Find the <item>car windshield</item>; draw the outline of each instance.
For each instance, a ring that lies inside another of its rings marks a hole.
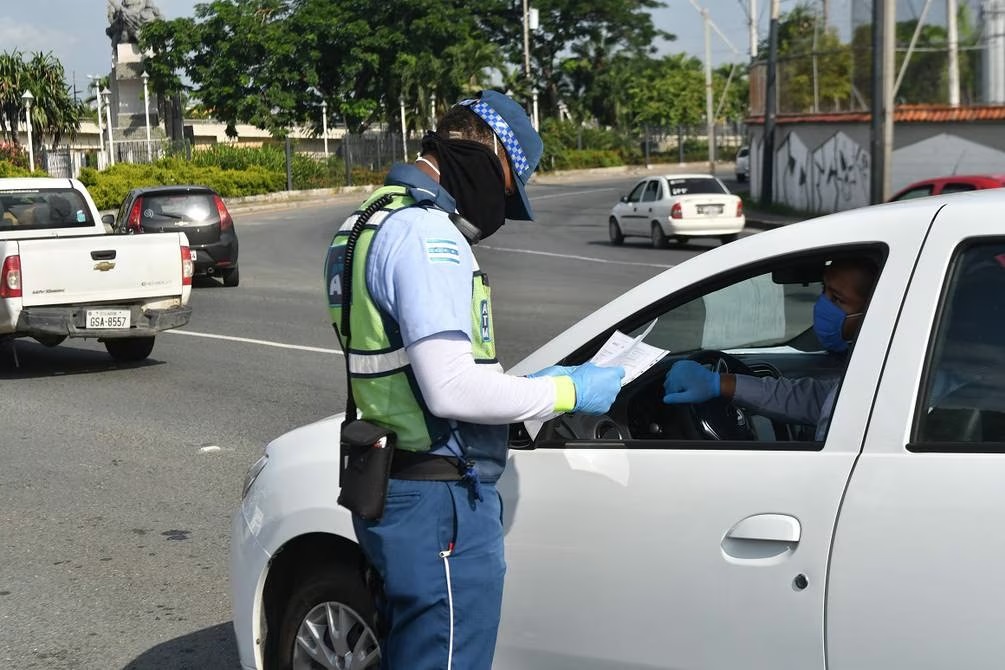
[[[0,216],[0,231],[34,230],[56,228],[84,228],[93,226],[94,222],[89,207],[81,194],[71,188],[62,189],[34,189],[0,190],[0,205],[2,209]]]
[[[165,224],[174,221],[199,222],[210,222],[218,219],[218,215],[212,194],[204,192],[195,193],[148,193],[142,196],[142,224],[148,224],[152,223]]]
[[[671,178],[667,180],[671,196],[694,194],[721,194],[728,193],[722,185],[715,179],[708,177],[697,177],[693,178]]]

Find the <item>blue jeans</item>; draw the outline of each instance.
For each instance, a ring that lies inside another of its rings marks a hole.
[[[377,603],[388,636],[381,641],[381,670],[491,670],[499,622],[505,569],[501,500],[494,484],[482,484],[482,501],[474,499],[467,484],[460,482],[411,481],[391,479],[382,520],[370,523],[354,516],[355,533],[365,554],[383,580],[383,600]]]

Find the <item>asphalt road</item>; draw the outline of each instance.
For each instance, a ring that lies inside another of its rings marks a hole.
[[[26,339],[16,343],[17,367],[10,346],[0,346],[0,593],[0,668],[60,670],[237,668],[228,590],[228,519],[238,504],[243,476],[266,442],[293,428],[339,411],[344,405],[344,370],[322,297],[321,262],[334,230],[357,202],[356,194],[321,206],[234,215],[241,242],[242,286],[228,290],[214,280],[197,281],[190,326],[160,336],[150,359],[139,365],[114,365],[99,343],[72,341],[51,350]],[[530,188],[538,223],[510,223],[475,251],[492,281],[500,359],[507,367],[592,310],[638,283],[718,243],[702,240],[685,248],[653,250],[644,239],[613,248],[607,241],[606,219],[611,206],[637,178],[556,179]]]

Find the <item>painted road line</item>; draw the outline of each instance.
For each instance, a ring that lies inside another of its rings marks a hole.
[[[668,269],[675,266],[672,264],[659,264],[605,259],[593,257],[574,255],[532,250],[498,247],[479,244],[477,248],[497,251],[537,255],[560,258],[564,259],[589,261],[597,263],[659,268]]]
[[[584,190],[572,191],[560,193],[556,193],[539,196],[530,196],[530,200],[534,202],[541,200],[578,195],[590,194],[605,191],[614,191],[618,189],[612,187],[610,188],[604,188]]]
[[[255,339],[232,336],[181,330],[168,330],[163,332],[170,334],[182,335],[238,342],[243,343],[274,347],[278,348],[329,354],[343,355],[342,351],[334,349],[281,343]]]

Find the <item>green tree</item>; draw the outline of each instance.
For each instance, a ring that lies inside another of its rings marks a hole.
[[[34,98],[31,109],[33,143],[41,145],[47,136],[54,148],[60,144],[64,136],[75,137],[79,130],[81,117],[85,114],[84,103],[74,100],[65,81],[65,72],[61,63],[50,53],[34,53],[26,61],[21,51],[0,53],[0,131],[8,141],[19,145],[18,133],[25,119],[25,106],[21,96],[29,90]]]
[[[607,76],[619,54],[634,56],[654,52],[656,39],[674,40],[675,36],[655,27],[649,10],[664,6],[660,0],[535,0],[534,5],[539,10],[539,28],[530,35],[531,78],[538,87],[542,112],[547,115],[557,114],[559,101],[570,107],[577,107],[581,115],[586,109],[598,118],[611,116],[613,109],[601,99],[590,94],[596,80]],[[484,13],[492,39],[503,48],[511,63],[520,64],[519,71],[523,70],[522,0],[509,0],[501,10]],[[589,97],[584,104],[579,103],[585,91]]]
[[[807,4],[799,4],[779,19],[778,65],[779,111],[794,113],[817,111],[836,111],[850,107],[852,94],[852,47],[842,42],[834,27],[825,27],[817,11]],[[758,51],[767,55],[768,49],[767,40],[763,40]]]

